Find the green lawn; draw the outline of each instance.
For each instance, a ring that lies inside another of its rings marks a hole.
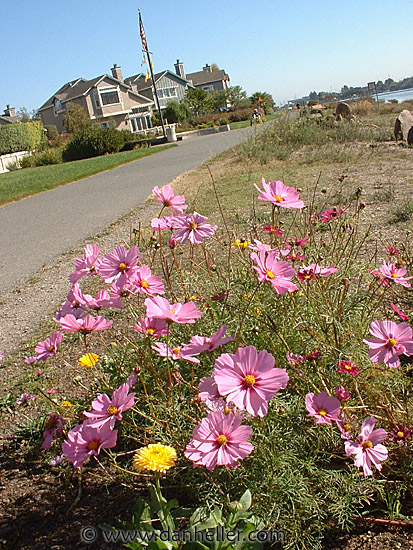
[[[231,130],[238,129],[250,126],[252,121],[248,120],[244,120],[246,121],[234,122],[236,123],[230,123],[230,126]],[[274,119],[280,116],[279,114],[274,114],[270,115],[265,115],[264,118],[264,122],[266,122]]]
[[[52,189],[65,184],[73,182],[115,167],[164,150],[174,145],[166,145],[152,148],[138,149],[131,151],[126,151],[103,156],[60,164],[24,169],[0,174],[0,205],[14,201]]]

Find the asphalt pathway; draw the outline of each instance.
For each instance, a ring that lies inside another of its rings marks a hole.
[[[181,174],[199,166],[209,158],[226,150],[246,139],[251,129],[244,129],[184,139],[177,147],[149,156],[94,176],[0,207],[0,293],[6,292],[14,288],[20,283],[29,279],[46,265],[50,265],[57,257],[78,246],[86,239],[102,231],[121,217],[142,204],[150,194],[153,187],[168,184]]]

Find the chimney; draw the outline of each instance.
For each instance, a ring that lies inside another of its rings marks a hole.
[[[183,62],[181,62],[178,58],[177,61],[175,65],[174,64],[176,74],[181,77],[185,79],[186,79]]]
[[[9,103],[8,105],[7,103],[6,108],[4,111],[4,116],[9,117],[16,117],[16,111],[14,107],[10,107]]]
[[[123,78],[122,74],[121,67],[118,67],[117,64],[113,64],[115,65],[111,68],[112,76],[116,79],[122,82],[123,82]]]
[[[203,71],[211,73],[212,71],[211,66],[207,64],[206,64],[204,68],[203,66]]]

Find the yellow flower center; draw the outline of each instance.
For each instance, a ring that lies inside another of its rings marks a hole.
[[[90,268],[90,272],[94,272],[96,268],[95,269],[95,265],[92,265]]]
[[[126,264],[122,262],[123,263],[120,263],[118,267],[119,271],[123,272],[127,269],[127,265]]]
[[[343,426],[346,431],[348,432],[352,429],[352,425],[350,424],[346,424]]]
[[[231,409],[227,407],[228,408],[225,408],[223,412],[224,412],[225,415],[227,415],[233,412],[232,411]]]
[[[155,329],[153,328],[148,328],[147,331],[147,333],[153,335],[155,333]]]
[[[178,355],[179,355],[180,351],[180,348],[176,347],[172,349],[173,354]]]
[[[327,411],[325,409],[321,408],[318,410],[318,414],[324,417],[325,416],[327,415]]]
[[[227,444],[227,437],[225,435],[221,434],[217,439],[216,442],[219,444],[217,445],[223,446]]]
[[[391,348],[395,347],[398,343],[396,339],[394,338],[390,338],[386,343],[389,348]]]
[[[141,287],[144,288],[148,288],[149,285],[148,284],[144,279],[142,282],[141,280]]]
[[[192,231],[193,230],[197,229],[197,224],[193,221],[191,220],[189,223],[189,227]]]
[[[398,274],[394,272],[391,274],[392,279],[393,278],[398,278]]]
[[[244,385],[248,388],[252,387],[255,383],[256,380],[254,376],[252,375],[247,375],[244,380]]]
[[[285,200],[282,196],[276,195],[275,194],[275,198],[276,202],[281,202]]]
[[[53,352],[55,348],[54,349],[54,345],[53,347],[52,345],[48,347],[48,351],[51,352]]]
[[[118,412],[118,408],[116,406],[112,405],[110,405],[107,410],[107,413],[110,415],[116,415]]]
[[[405,435],[404,432],[400,431],[397,432],[397,437],[402,438],[404,438]]]
[[[267,270],[266,272],[266,276],[270,279],[274,279],[275,277],[274,273],[270,270]]]
[[[307,280],[311,279],[311,275],[307,274],[305,276],[304,274],[304,279]]]
[[[173,314],[177,313],[174,311],[176,310],[170,309],[169,309],[169,313],[170,312]]]
[[[346,370],[350,370],[348,371],[352,370],[352,365],[346,365],[348,364],[344,365],[344,369]]]
[[[93,440],[89,442],[87,446],[88,451],[97,450],[99,446],[99,441],[95,440]]]
[[[366,440],[366,441],[361,442],[361,445],[364,450],[370,448],[374,447],[373,446],[372,442],[370,440]]]

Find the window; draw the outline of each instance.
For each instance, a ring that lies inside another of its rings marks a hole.
[[[169,88],[165,88],[157,90],[158,96],[160,99],[164,98],[175,97],[177,96],[177,92],[175,87],[171,87]]]
[[[100,101],[102,105],[102,106],[120,103],[118,90],[116,86],[111,88],[106,88],[102,90],[99,91],[100,97]]]

